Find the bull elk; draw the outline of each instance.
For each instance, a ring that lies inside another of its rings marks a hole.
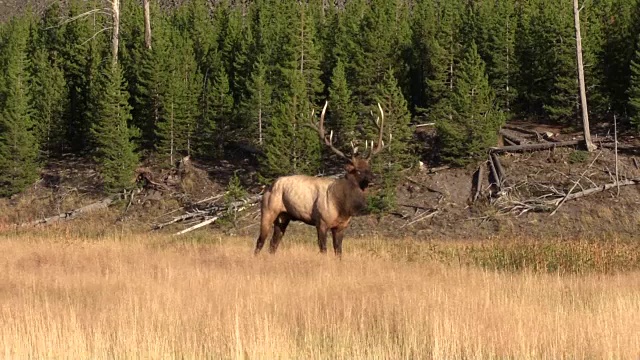
[[[374,178],[369,163],[372,156],[382,151],[385,146],[383,141],[384,113],[379,103],[380,117],[374,122],[379,132],[376,146],[372,145],[366,157],[361,157],[357,152],[357,147],[353,147],[352,156],[348,157],[333,145],[333,131],[327,136],[324,129],[324,120],[328,103],[326,102],[322,111],[318,124],[311,122],[307,125],[316,130],[322,141],[338,156],[348,161],[345,167],[346,175],[340,179],[299,175],[283,176],[275,180],[263,195],[261,207],[261,226],[255,249],[256,256],[261,250],[273,225],[274,228],[269,250],[271,254],[275,253],[290,221],[300,221],[316,227],[318,244],[321,253],[327,253],[327,233],[331,230],[334,251],[337,256],[341,255],[344,232],[353,216],[363,211],[367,205],[365,191]]]

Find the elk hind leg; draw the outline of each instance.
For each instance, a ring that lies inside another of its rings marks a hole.
[[[272,224],[274,220],[273,216],[268,212],[263,212],[261,218],[261,223],[259,236],[258,236],[254,253],[257,255],[263,247],[271,229]]]
[[[285,213],[281,213],[274,222],[274,231],[273,235],[271,239],[269,251],[273,254],[275,253],[290,221],[289,215]]]

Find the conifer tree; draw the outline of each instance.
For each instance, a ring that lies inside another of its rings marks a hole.
[[[473,39],[478,44],[478,52],[485,62],[488,79],[496,95],[499,108],[506,112],[510,111],[516,96],[515,89],[515,75],[517,71],[517,65],[515,53],[515,32],[517,25],[514,0],[504,0],[496,2],[479,2],[474,5],[474,11],[476,15],[476,33]]]
[[[439,121],[444,109],[448,107],[448,99],[454,87],[453,80],[457,72],[460,49],[460,29],[462,9],[460,2],[449,1],[445,2],[439,2],[434,6],[427,2],[422,3],[418,5],[419,15],[419,20],[413,29],[424,28],[423,32],[419,32],[420,36],[413,41],[418,43],[417,49],[423,51],[417,55],[425,57],[418,62],[420,78],[425,84],[412,87],[414,88],[423,88],[425,93],[423,103],[425,107],[427,116],[430,120],[435,122]]]
[[[173,156],[178,154],[185,155],[191,154],[195,147],[200,145],[196,144],[196,125],[199,115],[198,104],[202,89],[202,77],[198,70],[191,41],[180,34],[174,32],[171,41],[171,55],[162,59],[165,63],[162,69],[162,88],[159,93],[159,117],[156,124],[156,150],[174,165]]]
[[[230,119],[234,105],[233,99],[230,88],[230,82],[225,70],[221,67],[211,79],[207,92],[208,104],[207,114],[201,119],[203,120],[198,127],[198,155],[204,158],[213,158],[222,156],[224,146],[231,136],[229,132],[231,125]]]
[[[247,89],[248,93],[247,98],[241,105],[241,114],[248,138],[253,140],[252,142],[260,146],[263,144],[264,132],[264,128],[273,111],[271,97],[272,90],[267,81],[266,67],[261,57],[256,61]]]
[[[371,103],[374,98],[377,84],[381,83],[388,68],[397,68],[398,58],[394,48],[394,43],[398,40],[395,36],[395,8],[395,2],[380,0],[373,3],[371,7],[364,12],[358,36],[359,55],[353,59],[356,69],[356,73],[353,91],[361,104]]]
[[[134,185],[134,172],[138,163],[138,156],[132,138],[137,136],[137,130],[129,127],[131,116],[131,108],[128,102],[129,96],[120,65],[116,63],[107,65],[104,74],[101,96],[97,110],[97,121],[92,125],[91,132],[95,146],[95,155],[106,191],[119,191],[130,188]]]
[[[66,122],[66,141],[71,151],[77,153],[81,153],[87,150],[89,146],[89,135],[91,123],[85,115],[95,113],[92,109],[93,93],[90,88],[92,79],[87,78],[88,73],[94,74],[100,72],[93,66],[100,61],[95,56],[102,52],[103,43],[100,35],[91,41],[87,41],[93,35],[88,18],[84,17],[64,24],[64,46],[61,51],[63,59],[62,63],[65,74],[65,78],[69,91],[68,96],[69,100],[65,116]],[[69,7],[68,18],[74,18],[85,11],[80,1],[72,1]]]
[[[400,171],[411,166],[415,159],[414,148],[412,142],[411,115],[408,109],[408,105],[391,68],[385,74],[383,82],[378,85],[376,99],[384,111],[383,140],[387,148],[373,159],[372,166],[373,173],[380,174],[381,184],[380,188],[376,195],[371,198],[371,205],[377,210],[388,210],[395,206],[395,199],[396,187],[401,177]],[[370,137],[377,140],[378,130],[370,127]],[[376,109],[371,113],[378,114],[380,110]]]
[[[134,84],[130,84],[130,91],[133,117],[132,124],[140,130],[140,146],[144,149],[157,150],[158,142],[156,135],[157,127],[163,116],[165,94],[170,93],[174,84],[169,82],[178,80],[169,78],[173,70],[172,65],[176,54],[171,54],[172,49],[179,54],[179,48],[174,49],[171,43],[171,29],[167,20],[163,13],[156,11],[152,7],[153,19],[153,45],[150,50],[143,47],[138,47],[139,55],[135,56],[139,59],[136,64],[131,64],[134,75]],[[140,36],[136,41],[142,43]]]
[[[32,112],[28,85],[30,80],[28,72],[29,62],[27,56],[28,22],[24,17],[11,20],[0,46],[0,78],[4,80],[0,81],[0,195],[5,196],[12,195],[22,191],[36,180],[39,174],[38,153],[38,146],[34,132],[34,125],[31,116]]]
[[[42,46],[47,50],[52,61],[59,61],[64,48],[64,31],[65,27],[60,25],[62,14],[59,2],[52,2],[45,10],[40,23],[37,29],[38,46]]]
[[[441,144],[440,150],[443,160],[459,165],[463,165],[474,157],[484,154],[488,148],[496,143],[498,130],[504,124],[504,117],[502,113],[495,105],[495,95],[490,87],[485,71],[485,66],[477,51],[477,46],[473,43],[469,47],[460,65],[456,82],[448,107],[441,120],[436,125]]]
[[[549,89],[539,89],[550,94],[543,107],[550,118],[555,121],[563,121],[567,123],[577,120],[577,113],[578,93],[576,90],[578,87],[575,54],[575,45],[568,41],[564,41],[553,39],[549,39],[552,41],[548,45],[552,53],[547,53],[547,71],[553,75],[552,80],[552,87]],[[567,19],[571,19],[567,10],[568,6],[559,6],[555,9],[544,8],[543,13],[543,19],[550,28],[545,29],[546,32],[553,32],[553,36],[562,39],[568,39],[575,38],[571,24]]]
[[[235,58],[233,64],[232,64],[234,76],[232,90],[235,104],[239,106],[248,96],[249,90],[249,85],[255,64],[256,57],[255,40],[253,35],[251,26],[245,22],[242,27],[240,36],[235,46],[234,56]],[[240,121],[238,125],[242,125]]]
[[[32,109],[32,117],[35,127],[35,134],[44,158],[49,157],[52,152],[59,154],[63,151],[65,130],[64,125],[64,116],[67,106],[67,89],[64,77],[64,73],[57,63],[52,63],[49,59],[49,53],[46,49],[40,48],[31,54],[30,79],[30,105]]]
[[[630,86],[628,90],[629,102],[629,106],[631,114],[631,123],[637,128],[635,129],[640,129],[640,37],[638,43],[638,48],[636,49],[634,58],[631,62],[630,70],[631,76],[630,82]]]
[[[207,56],[210,51],[217,51],[220,23],[211,19],[209,8],[206,0],[193,0],[188,2],[187,7],[188,11],[186,29],[194,43],[193,44],[196,62],[201,72],[203,73],[211,66],[207,62]]]
[[[312,103],[319,102],[319,95],[324,89],[321,79],[321,71],[320,66],[322,59],[316,45],[318,41],[316,28],[312,10],[308,4],[303,2],[296,5],[297,12],[293,22],[292,30],[295,31],[294,38],[294,46],[296,69],[300,72],[306,87],[305,91]]]
[[[356,139],[356,132],[355,134],[357,120],[356,115],[353,98],[352,94],[348,86],[346,78],[345,67],[340,59],[333,71],[329,88],[329,96],[330,106],[327,113],[327,120],[328,128],[335,129],[335,143],[339,146],[344,147],[352,141]]]
[[[309,102],[305,89],[305,83],[299,72],[292,72],[293,79],[290,81],[293,85],[290,96],[278,107],[270,120],[266,131],[264,148],[265,158],[261,165],[261,174],[263,178],[270,179],[286,174],[316,174],[320,165],[320,140],[317,133],[312,129],[305,125],[308,121],[317,121],[317,118],[310,118],[313,105]]]
[[[602,24],[604,36],[601,58],[601,64],[603,76],[603,88],[611,102],[612,110],[620,114],[626,113],[629,105],[628,92],[631,78],[630,69],[630,62],[634,55],[637,44],[637,38],[640,31],[640,6],[638,1],[613,0],[609,2],[603,2],[602,5],[606,6],[603,18],[604,24]]]

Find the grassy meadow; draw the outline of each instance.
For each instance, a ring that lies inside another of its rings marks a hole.
[[[638,247],[634,241],[538,243],[524,241],[444,242],[422,242],[414,240],[346,239],[344,259],[317,254],[314,238],[286,237],[279,254],[252,256],[253,238],[215,236],[206,231],[178,239],[159,234],[109,233],[86,235],[65,228],[25,233],[3,234],[0,242],[0,358],[156,359],[160,358],[273,359],[640,359],[640,277]]]

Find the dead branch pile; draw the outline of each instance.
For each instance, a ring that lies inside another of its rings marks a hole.
[[[551,212],[552,216],[564,202],[581,198],[586,196],[616,188],[620,186],[636,185],[640,184],[640,179],[629,179],[592,187],[576,192],[572,192],[575,186],[567,191],[558,189],[551,185],[539,184],[533,185],[539,189],[547,190],[539,193],[535,196],[526,198],[521,197],[521,190],[532,185],[524,182],[512,187],[493,202],[501,214],[515,214],[519,216],[529,212]]]
[[[252,195],[240,200],[230,202],[224,201],[224,194],[199,201],[189,207],[184,207],[172,211],[162,216],[165,220],[152,225],[152,230],[158,230],[170,225],[178,223],[183,223],[191,226],[181,231],[174,234],[181,235],[191,231],[210,224],[225,216],[239,213],[257,204],[262,197],[262,194]],[[180,215],[174,215],[169,219],[165,219],[169,215],[174,214],[177,212],[184,212]]]

